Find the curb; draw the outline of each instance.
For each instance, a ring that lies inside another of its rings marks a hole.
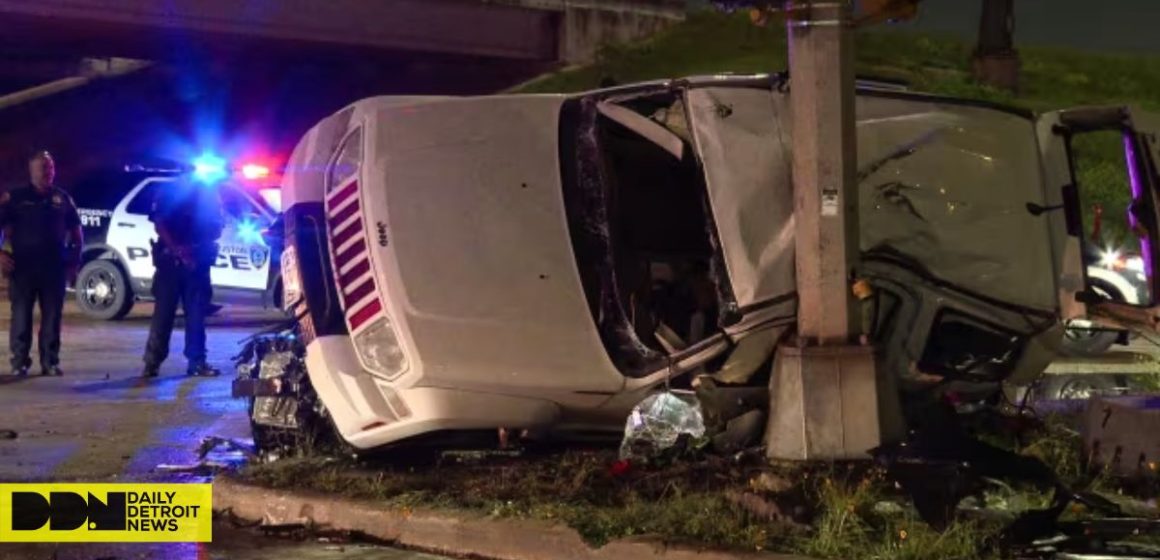
[[[533,520],[498,519],[481,516],[458,515],[428,511],[406,511],[390,509],[373,503],[311,493],[276,490],[249,485],[220,476],[213,482],[213,508],[215,512],[228,511],[240,519],[278,524],[301,522],[336,530],[354,531],[403,547],[431,553],[494,560],[616,560],[628,558],[641,560],[811,560],[804,557],[769,553],[731,553],[666,545],[656,539],[644,537],[617,540],[595,550],[586,544],[575,530],[562,525]]]

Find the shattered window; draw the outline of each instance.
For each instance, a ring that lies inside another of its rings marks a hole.
[[[361,128],[351,134],[344,140],[337,157],[331,168],[328,178],[328,190],[342,183],[357,173],[362,160],[362,132]]]
[[[622,374],[632,377],[648,376],[664,364],[663,356],[680,354],[719,333],[717,284],[713,274],[715,257],[707,214],[704,177],[687,139],[682,136],[680,95],[668,92],[612,102],[589,97],[565,108],[561,118],[562,153],[576,153],[575,160],[561,159],[562,183],[574,253],[592,316],[608,354]]]
[[[618,280],[638,336],[657,350],[678,351],[715,333],[716,313],[715,289],[709,277],[709,266],[712,250],[707,237],[702,178],[699,170],[687,153],[687,143],[674,131],[646,136],[627,119],[601,118],[600,123],[602,153],[612,186],[612,229],[616,242],[614,248]],[[644,115],[662,113],[666,121],[679,122],[673,111],[681,112],[680,105],[665,97],[637,101],[634,113],[644,120]]]

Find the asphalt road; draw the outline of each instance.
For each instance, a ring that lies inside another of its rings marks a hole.
[[[208,336],[209,360],[223,370],[222,378],[189,378],[184,375],[182,330],[175,330],[171,356],[156,379],[141,379],[142,352],[148,329],[148,306],[141,306],[131,318],[120,322],[94,322],[73,313],[67,314],[63,335],[62,364],[65,377],[40,377],[36,368],[28,378],[0,376],[0,428],[17,431],[16,440],[0,442],[0,481],[50,480],[103,481],[117,479],[148,479],[157,474],[158,463],[189,463],[195,460],[197,443],[205,436],[249,437],[243,402],[230,398],[230,359],[236,352],[240,340],[272,322],[275,316],[254,310],[226,308],[211,320]],[[7,365],[7,305],[0,304],[0,365]]]
[[[0,482],[67,481],[90,482],[183,480],[190,476],[158,468],[162,464],[188,464],[196,462],[198,445],[204,436],[250,437],[244,402],[230,398],[231,358],[237,351],[239,341],[277,320],[276,315],[252,309],[227,308],[211,319],[208,331],[209,360],[224,371],[220,378],[186,378],[180,321],[171,345],[171,356],[157,379],[140,379],[141,356],[147,333],[150,306],[139,306],[131,317],[122,322],[98,322],[85,319],[69,304],[63,335],[62,365],[65,377],[42,377],[14,378],[7,375],[7,302],[0,302],[0,430],[15,430],[16,439],[0,440]],[[0,557],[6,560],[187,559],[333,559],[436,560],[436,557],[372,546],[286,541],[215,523],[215,542],[203,545],[28,545],[0,544]]]

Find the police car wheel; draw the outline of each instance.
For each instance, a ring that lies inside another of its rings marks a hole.
[[[120,266],[113,261],[98,259],[85,264],[79,273],[75,290],[78,306],[85,315],[100,320],[118,320],[124,318],[132,308],[133,299],[126,276]]]

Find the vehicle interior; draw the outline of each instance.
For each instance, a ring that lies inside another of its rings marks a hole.
[[[678,96],[667,94],[614,103],[599,102],[589,108],[589,150],[580,145],[579,177],[589,179],[571,187],[584,189],[590,197],[587,215],[578,215],[578,204],[569,205],[569,216],[578,250],[588,245],[595,253],[577,250],[582,270],[587,269],[585,288],[596,320],[612,357],[627,375],[647,373],[662,357],[675,355],[718,333],[718,290],[710,273],[715,256],[703,177],[690,144],[651,116],[674,105]]]

